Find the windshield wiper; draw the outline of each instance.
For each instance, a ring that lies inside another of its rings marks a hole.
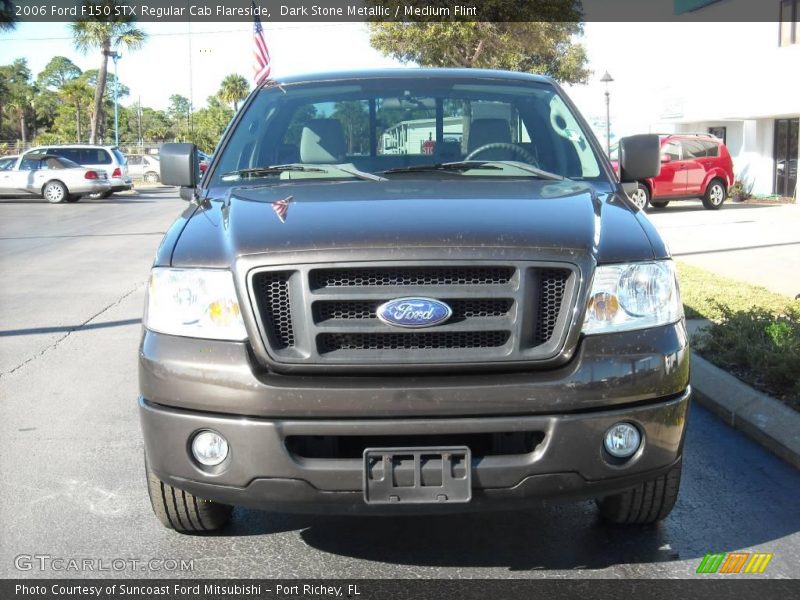
[[[383,171],[383,174],[408,173],[446,171],[461,172],[475,169],[498,170],[502,170],[502,167],[496,166],[491,164],[487,161],[460,161],[456,162],[429,164],[420,164],[394,168]]]
[[[490,161],[493,163],[506,165],[517,168],[530,174],[543,179],[556,180],[567,180],[570,178],[544,170],[529,164],[516,161]]]
[[[279,174],[285,172],[326,172],[326,170],[321,168],[294,164],[288,164],[284,165],[278,165],[258,167],[244,169],[228,172],[222,175],[223,181],[225,178],[244,177],[258,177],[264,175],[268,175]]]
[[[243,169],[226,173],[222,175],[222,181],[229,180],[236,178],[240,178],[251,177],[256,178],[269,175],[273,175],[290,172],[330,173],[334,176],[336,171],[349,175],[358,179],[370,181],[382,181],[386,180],[380,176],[358,170],[345,165],[338,165],[334,164],[326,165],[307,165],[294,163],[290,164],[276,165]]]

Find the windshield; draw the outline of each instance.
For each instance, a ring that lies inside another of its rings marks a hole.
[[[579,121],[553,86],[543,83],[498,79],[421,77],[417,79],[385,78],[278,85],[259,90],[216,161],[210,185],[230,185],[256,179],[281,181],[320,178],[367,179],[366,173],[393,179],[410,176],[441,177],[531,177],[589,179],[601,177],[600,164]],[[454,163],[459,163],[453,168],[423,168]]]

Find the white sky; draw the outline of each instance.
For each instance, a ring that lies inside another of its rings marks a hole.
[[[667,97],[676,89],[687,86],[706,87],[709,94],[731,94],[731,84],[749,70],[769,67],[754,64],[754,40],[766,40],[771,49],[777,45],[777,24],[771,23],[587,23],[583,39],[594,73],[588,85],[567,87],[568,92],[586,118],[602,125],[605,120],[604,85],[598,81],[607,69],[616,80],[611,84],[611,108],[613,129],[618,136],[655,128]],[[244,23],[143,23],[139,25],[151,36],[142,50],[124,55],[119,64],[120,80],[131,88],[131,96],[122,102],[127,105],[139,96],[144,105],[163,109],[174,92],[189,97],[191,92],[196,107],[204,106],[206,97],[216,92],[223,77],[233,71],[252,78],[252,25]],[[272,56],[275,76],[321,71],[402,66],[369,47],[366,25],[357,23],[264,23],[265,34]],[[98,67],[99,56],[96,51],[87,56],[75,52],[67,24],[63,23],[22,23],[16,31],[0,34],[0,64],[25,56],[35,76],[54,55],[68,56],[83,70]],[[191,49],[193,75],[190,88],[188,63]]]

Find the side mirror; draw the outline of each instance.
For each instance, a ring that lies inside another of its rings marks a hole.
[[[632,182],[657,176],[660,171],[661,162],[660,157],[661,149],[659,135],[649,134],[625,137],[620,140],[619,147],[620,181],[625,182]]]
[[[160,147],[160,161],[161,179],[164,184],[192,188],[196,187],[198,170],[197,148],[194,144],[186,143],[165,143]]]
[[[672,160],[671,156],[668,154],[662,154],[660,158],[660,163],[665,164],[671,162]]]

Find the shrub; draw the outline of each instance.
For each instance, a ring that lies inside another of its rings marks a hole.
[[[753,308],[745,310],[734,310],[723,304],[716,304],[721,317],[696,339],[697,349],[718,366],[726,368],[749,383],[775,396],[800,410],[800,310],[789,304],[783,313],[777,314],[761,308]]]

